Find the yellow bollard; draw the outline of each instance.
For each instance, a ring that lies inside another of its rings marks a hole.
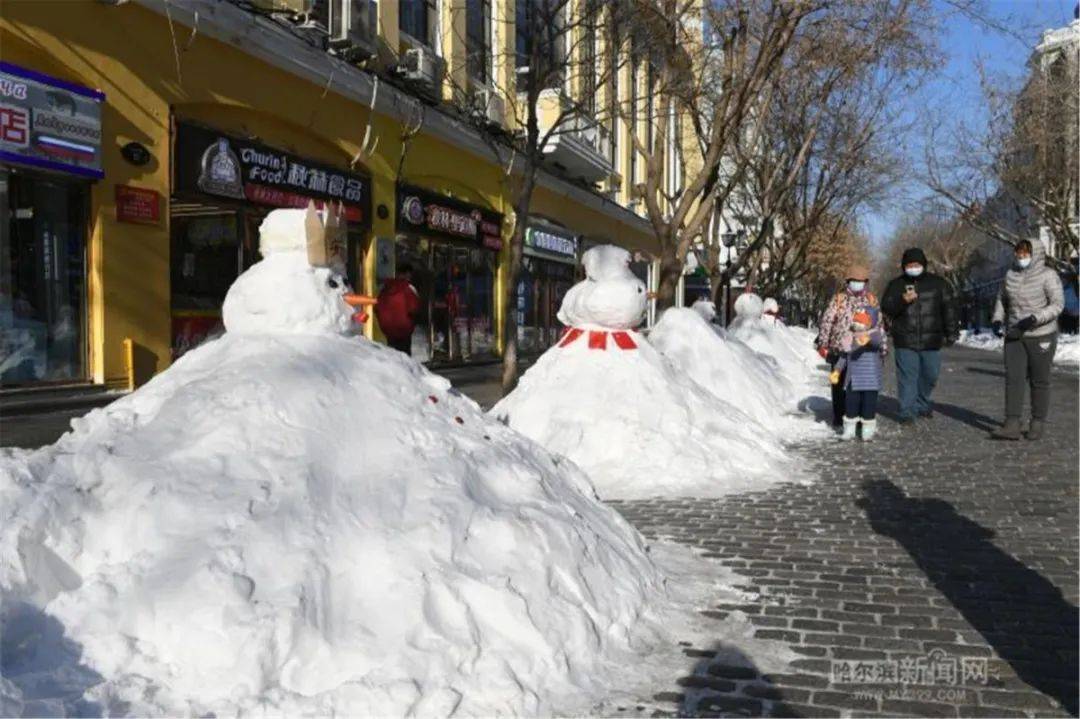
[[[135,390],[135,380],[134,343],[131,338],[124,338],[123,343],[125,356],[127,377],[127,388],[129,392]]]

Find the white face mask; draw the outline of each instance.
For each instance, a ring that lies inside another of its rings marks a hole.
[[[859,293],[865,289],[866,281],[860,281],[850,280],[848,283],[848,287],[852,293]]]
[[[1024,257],[1022,258],[1018,258],[1017,261],[1018,266],[1022,269],[1025,269],[1031,265],[1032,259],[1031,257]]]
[[[920,266],[914,266],[910,267],[906,267],[904,270],[905,274],[910,277],[916,277],[920,276],[923,272],[924,267]]]

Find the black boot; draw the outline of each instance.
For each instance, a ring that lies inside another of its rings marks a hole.
[[[1041,439],[1043,437],[1045,428],[1045,420],[1032,419],[1026,436],[1027,439],[1032,441]]]
[[[991,438],[1001,440],[1019,440],[1022,438],[1019,417],[1008,417],[1002,427],[991,433]]]

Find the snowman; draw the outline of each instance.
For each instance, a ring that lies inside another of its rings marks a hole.
[[[750,416],[680,373],[638,332],[649,298],[643,283],[629,270],[630,254],[615,246],[597,246],[582,256],[587,277],[568,291],[557,316],[568,328],[561,341],[542,355],[522,377],[516,389],[490,410],[493,415],[552,451],[571,459],[588,473],[602,498],[638,498],[658,496],[711,496],[760,487],[783,475],[780,448]]]
[[[633,274],[629,268],[631,257],[626,249],[608,245],[591,248],[582,256],[587,279],[572,287],[566,294],[557,315],[559,321],[569,328],[558,346],[565,348],[587,335],[587,346],[592,349],[607,349],[609,342],[619,349],[626,350],[636,349],[638,341],[635,329],[643,321],[648,301],[651,297],[642,281]]]
[[[375,298],[351,292],[345,277],[345,229],[340,210],[317,211],[312,203],[305,209],[280,209],[270,212],[260,226],[260,252],[264,258],[239,277],[230,288],[223,303],[223,321],[227,331],[236,334],[355,334],[367,319],[365,307],[375,304]]]
[[[735,302],[736,316],[730,327],[730,335],[748,345],[757,352],[772,357],[778,362],[784,373],[794,385],[801,386],[807,383],[816,384],[820,378],[817,370],[820,359],[813,350],[811,343],[769,313],[769,309],[779,309],[774,299],[764,300],[754,292],[745,292]]]
[[[224,304],[225,334],[191,350],[143,387],[73,422],[75,428],[51,448],[0,456],[0,607],[5,672],[0,681],[0,714],[20,715],[25,714],[75,715],[95,706],[101,714],[322,716],[581,715],[604,700],[628,661],[672,644],[665,581],[636,531],[611,508],[599,502],[583,472],[496,421],[413,359],[356,335],[355,311],[368,302],[350,292],[342,276],[340,216],[312,209],[272,211],[261,226],[261,260],[236,279]],[[63,683],[63,697],[41,700],[41,688]],[[580,343],[559,352],[602,355]]]

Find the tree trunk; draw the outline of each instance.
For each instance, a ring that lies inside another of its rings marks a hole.
[[[679,280],[682,276],[683,264],[667,255],[671,253],[664,253],[660,261],[660,275],[656,297],[658,314],[663,311],[675,305],[675,296]]]
[[[509,262],[506,285],[504,289],[504,337],[503,368],[501,382],[503,396],[509,394],[516,386],[519,375],[517,333],[516,293],[521,271],[524,241],[527,225],[528,211],[534,186],[535,169],[527,162],[521,188],[513,204],[515,216],[515,227],[510,239]]]

